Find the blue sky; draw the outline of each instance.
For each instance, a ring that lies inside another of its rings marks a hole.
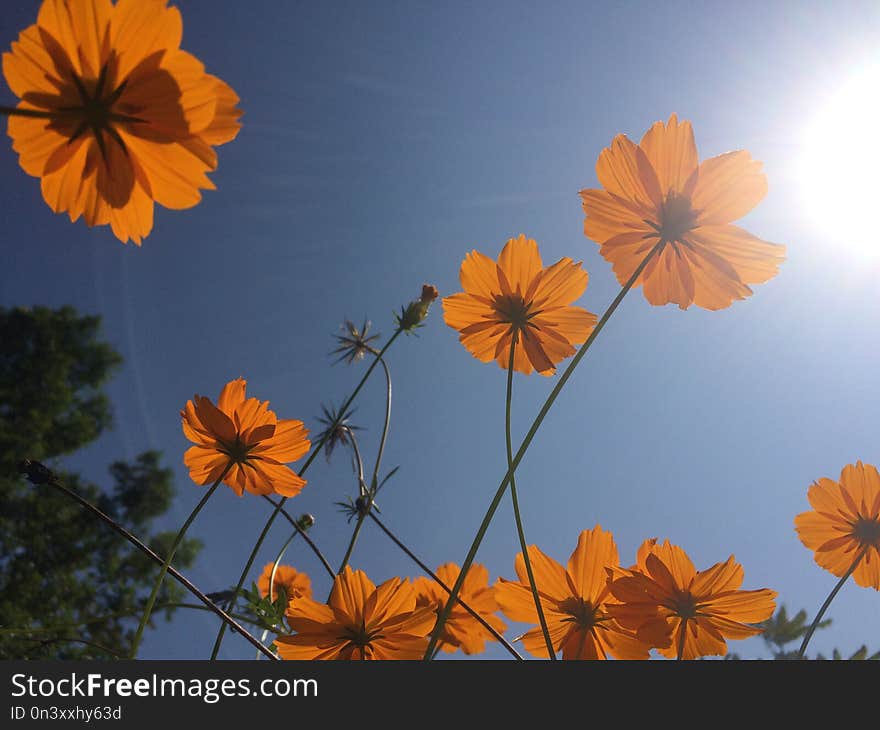
[[[215,399],[224,383],[239,376],[283,418],[299,418],[317,433],[321,403],[340,403],[356,384],[364,366],[329,365],[342,320],[368,318],[385,337],[393,332],[392,313],[432,282],[443,296],[459,291],[458,271],[463,255],[475,248],[495,258],[508,238],[524,233],[538,241],[546,265],[566,255],[583,262],[591,281],[580,305],[600,315],[620,288],[594,242],[585,238],[578,190],[597,186],[595,159],[619,132],[638,140],[651,123],[674,112],[693,122],[700,158],[742,148],[764,163],[770,193],[741,223],[756,236],[788,246],[780,274],[721,312],[649,306],[639,290],[627,297],[563,392],[517,473],[527,539],[564,563],[582,531],[598,524],[613,532],[625,565],[645,538],[671,539],[703,569],[734,554],[745,570],[744,589],[773,588],[787,607],[814,613],[836,582],[796,539],[793,516],[808,509],[807,487],[858,460],[880,464],[876,425],[880,258],[839,233],[839,218],[862,219],[871,235],[873,210],[825,211],[804,193],[808,185],[838,189],[858,183],[803,169],[805,129],[846,79],[879,58],[880,10],[875,3],[743,2],[592,3],[458,2],[291,3],[178,0],[184,19],[183,45],[239,93],[244,114],[239,138],[220,148],[216,187],[191,211],[157,210],[154,230],[140,249],[51,212],[8,143],[0,145],[0,222],[3,230],[0,305],[71,305],[103,317],[103,333],[127,362],[109,386],[117,422],[113,431],[69,462],[105,485],[107,463],[158,448],[177,477],[178,497],[164,527],[176,529],[202,494],[184,468],[179,409],[196,392]],[[504,370],[473,360],[443,321],[438,301],[419,337],[401,338],[387,355],[394,382],[393,418],[384,464],[401,468],[379,499],[384,521],[430,565],[462,560],[504,471]],[[191,576],[207,592],[233,585],[268,514],[265,501],[222,489],[190,530],[207,544]],[[306,489],[287,506],[317,516],[312,535],[334,564],[340,561],[351,529],[333,503],[357,492],[347,456],[312,466]],[[877,592],[848,583],[829,610],[834,625],[814,636],[812,651],[880,649]],[[141,657],[207,659],[217,630],[213,617],[180,611],[174,621],[146,634]],[[351,562],[376,581],[420,571],[378,531],[366,524]],[[477,555],[492,575],[512,578],[517,539],[507,498]],[[549,378],[516,376],[513,437],[517,443],[553,385]],[[371,464],[381,428],[384,390],[377,377],[358,400],[361,446]],[[35,17],[39,3],[22,0],[3,9],[0,38],[4,50]],[[313,556],[295,540],[288,561],[310,574],[319,598],[330,586]],[[262,568],[289,536],[279,523],[256,563]],[[228,635],[222,657],[251,658],[251,647]],[[729,645],[745,656],[767,656],[760,638]],[[852,120],[842,116],[834,147],[849,135]],[[16,101],[4,83],[0,104]],[[483,657],[506,657],[495,645]]]

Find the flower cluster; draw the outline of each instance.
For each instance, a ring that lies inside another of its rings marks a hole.
[[[164,559],[143,548],[163,566],[133,641],[135,654],[166,573],[189,525],[220,483],[267,498],[275,507],[234,590],[220,593],[230,612],[273,520],[283,513],[334,577],[327,602],[314,600],[310,576],[280,559],[266,564],[251,595],[262,608],[263,628],[277,631],[272,645],[282,659],[411,660],[446,653],[480,654],[494,640],[520,656],[504,636],[507,620],[531,626],[515,640],[532,656],[568,660],[647,659],[654,653],[673,660],[727,655],[727,642],[756,635],[775,610],[777,593],[769,589],[743,590],[744,570],[732,555],[699,571],[682,547],[654,538],[642,542],[633,565],[623,567],[613,535],[599,526],[581,532],[565,566],[524,539],[516,494],[514,470],[562,386],[626,294],[639,287],[649,304],[721,310],[752,295],[752,286],[772,280],[785,258],[785,247],[762,240],[734,224],[763,200],[768,186],[759,161],[742,149],[699,161],[692,125],[674,115],[652,124],[637,144],[621,133],[599,154],[595,169],[599,187],[580,190],[585,236],[594,241],[623,288],[601,318],[577,304],[590,280],[581,262],[565,256],[545,267],[537,242],[524,234],[508,239],[496,259],[472,249],[458,269],[462,291],[442,298],[443,318],[472,358],[507,369],[507,473],[464,564],[444,563],[433,574],[377,520],[374,496],[397,468],[379,480],[391,412],[391,374],[384,353],[398,335],[422,328],[439,291],[429,283],[395,315],[396,332],[381,349],[367,319],[359,326],[347,319],[333,355],[350,365],[368,360],[367,372],[345,405],[324,410],[316,445],[298,473],[289,466],[313,449],[304,421],[278,418],[267,402],[247,396],[244,377],[227,381],[215,403],[198,393],[180,411],[183,434],[192,444],[182,458],[194,483],[210,487],[176,536]],[[215,148],[236,138],[239,128],[238,95],[182,48],[182,14],[164,0],[43,0],[35,20],[2,56],[3,75],[19,103],[2,111],[23,171],[40,179],[42,195],[52,210],[93,226],[109,225],[119,241],[140,243],[152,231],[155,202],[172,210],[194,207],[213,184],[206,174],[217,168]],[[800,657],[831,598],[850,575],[858,585],[880,590],[880,472],[862,461],[845,466],[838,481],[822,477],[807,490],[812,509],[794,518],[796,533],[821,567],[841,579],[805,635]],[[306,535],[315,518],[291,519],[282,506],[307,484],[302,475],[322,448],[328,459],[335,448],[352,450],[359,496],[346,511],[357,524],[341,565],[335,572]],[[369,516],[430,575],[389,579],[378,585],[348,564],[359,532]],[[513,563],[517,578],[490,581],[487,567],[472,562],[490,519],[509,485],[522,548]],[[372,476],[368,480],[352,417],[352,401],[379,362],[386,377],[385,422]],[[552,377],[562,361],[575,357],[542,408],[514,461],[509,418],[514,372]],[[35,483],[60,485],[41,465],[26,460],[23,467]],[[205,594],[192,590],[229,623],[241,628]]]
[[[682,549],[667,542],[647,541],[639,548],[636,566],[622,570],[613,536],[598,526],[582,532],[565,567],[534,546],[529,546],[538,592],[554,650],[562,652],[563,659],[647,659],[654,648],[665,657],[689,659],[727,653],[726,639],[741,639],[761,632],[756,625],[774,613],[776,592],[767,589],[742,591],[743,568],[732,558],[698,572]],[[438,568],[435,580],[420,576],[411,582],[395,577],[377,588],[361,571],[346,570],[335,579],[332,595],[326,605],[297,596],[290,600],[287,617],[294,634],[276,639],[280,656],[289,659],[339,658],[343,659],[416,658],[424,652],[437,614],[460,570],[451,562]],[[448,653],[460,648],[466,654],[482,653],[486,641],[497,640],[491,631],[461,604],[468,606],[500,635],[507,627],[494,613],[499,609],[512,621],[536,624],[538,620],[521,553],[514,562],[519,581],[500,578],[494,586],[488,585],[488,570],[475,564],[465,578],[459,604],[442,628],[442,649]],[[532,628],[519,638],[528,652],[541,658],[549,656],[540,628]]]

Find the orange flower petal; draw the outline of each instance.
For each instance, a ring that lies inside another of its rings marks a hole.
[[[703,161],[698,170],[692,198],[693,207],[698,213],[698,225],[727,224],[742,217],[752,210],[765,196],[768,189],[765,175],[760,172],[761,162],[754,160],[747,151],[736,151],[723,154]]]
[[[624,135],[617,135],[610,146],[600,153],[596,166],[596,173],[600,183],[606,191],[620,199],[628,201],[646,214],[662,205],[663,197],[657,177],[650,162],[642,150]]]
[[[606,568],[619,566],[618,552],[611,532],[604,531],[597,524],[592,530],[581,531],[577,545],[568,562],[568,573],[571,578],[575,594],[595,605],[607,591],[607,573]]]
[[[678,122],[677,115],[673,113],[666,124],[659,121],[654,123],[641,139],[639,146],[644,152],[656,173],[661,190],[683,193],[687,182],[698,166],[698,156],[692,127],[689,121]]]
[[[460,269],[460,281],[465,292],[474,296],[483,297],[487,300],[493,300],[495,293],[500,292],[500,285],[498,279],[496,262],[475,250],[465,256]]]
[[[653,305],[677,304],[682,310],[693,304],[695,287],[694,280],[688,260],[677,244],[666,244],[658,255],[654,256],[643,271],[643,288],[646,299]]]
[[[513,292],[524,294],[529,288],[533,280],[541,271],[543,266],[536,242],[522,234],[516,238],[510,238],[502,250],[498,260],[498,265],[505,276]]]
[[[761,284],[778,274],[779,266],[785,259],[785,247],[781,245],[762,241],[741,228],[731,225],[703,225],[689,232],[687,239],[699,249],[707,250],[727,263],[744,284]]]

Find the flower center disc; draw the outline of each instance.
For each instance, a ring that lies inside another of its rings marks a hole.
[[[673,609],[676,615],[683,619],[690,619],[696,617],[697,613],[697,605],[692,595],[688,593],[684,593],[679,595],[674,602]]]
[[[692,209],[690,199],[686,197],[678,195],[674,192],[670,192],[662,208],[659,232],[662,239],[669,242],[680,241],[685,234],[694,227],[696,215]]]
[[[873,519],[859,518],[856,522],[853,528],[853,534],[859,541],[863,545],[880,545],[880,521]]]
[[[529,308],[520,295],[496,295],[494,305],[495,310],[503,322],[511,323],[517,330],[525,328],[529,318]]]

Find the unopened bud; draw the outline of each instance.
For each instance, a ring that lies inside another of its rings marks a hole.
[[[310,529],[315,523],[315,518],[312,514],[308,513],[303,513],[297,521],[297,525],[300,529],[304,531]]]
[[[420,298],[409,303],[406,307],[402,308],[401,313],[397,318],[397,322],[400,329],[409,332],[420,326],[423,321],[427,316],[430,305],[440,294],[434,285],[424,284]]]

